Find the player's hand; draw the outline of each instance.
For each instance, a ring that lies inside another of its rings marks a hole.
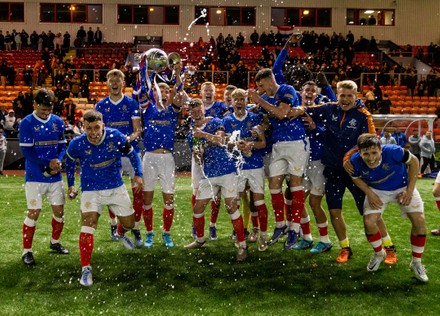
[[[252,103],[258,104],[261,98],[259,94],[256,90],[252,89],[248,89],[247,92],[247,94]]]
[[[290,109],[287,115],[287,117],[291,120],[293,120],[297,118],[297,117],[302,115],[305,114],[304,108],[300,106],[301,107],[294,107]]]
[[[70,186],[68,189],[68,194],[69,200],[72,200],[76,198],[78,194],[78,192],[74,186]]]
[[[203,137],[203,132],[200,128],[196,127],[194,127],[193,130],[193,137],[197,137],[199,138]]]
[[[305,113],[304,114],[301,118],[304,124],[304,125],[307,129],[312,130],[316,129],[316,125],[314,121],[309,114]]]
[[[132,189],[133,187],[136,193],[143,191],[143,181],[141,177],[139,176],[134,176],[132,180]]]
[[[287,43],[290,44],[294,44],[298,43],[302,38],[304,36],[300,33],[297,33],[295,32],[288,38]]]
[[[328,81],[324,73],[325,72],[320,71],[317,75],[316,79],[316,83],[319,88],[323,88],[328,85]]]
[[[398,202],[402,205],[406,206],[410,204],[412,200],[413,193],[406,190],[402,192],[397,196],[397,198]]]
[[[381,208],[383,205],[383,203],[378,195],[372,191],[366,195],[368,200],[368,202],[371,208],[376,210]]]
[[[62,163],[57,159],[52,159],[50,162],[49,167],[51,170],[50,174],[53,175],[54,175],[60,172],[62,168]]]
[[[150,100],[147,93],[142,93],[138,100],[139,105],[142,109],[146,109],[149,105]]]
[[[350,161],[351,160],[347,160],[343,162],[343,167],[347,173],[351,176],[354,172],[354,168]]]
[[[183,66],[181,62],[179,62],[174,64],[173,65],[173,69],[175,70],[176,74],[180,74],[182,70]]]
[[[193,154],[195,161],[198,165],[202,165],[203,163],[203,155],[204,151],[203,148],[198,148],[200,149],[193,150]]]

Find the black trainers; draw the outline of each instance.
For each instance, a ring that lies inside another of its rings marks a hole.
[[[117,225],[110,225],[111,229],[110,238],[111,236],[111,241],[118,241],[117,230]]]
[[[245,240],[247,240],[250,234],[247,228],[245,228],[244,231],[245,236]]]
[[[50,242],[50,249],[59,254],[69,254],[69,251],[65,248],[59,243],[54,243]]]
[[[22,260],[27,266],[31,266],[35,265],[35,261],[33,255],[33,253],[29,251],[22,255]]]

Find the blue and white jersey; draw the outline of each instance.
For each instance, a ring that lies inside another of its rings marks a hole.
[[[404,157],[404,149],[397,145],[386,144],[382,146],[382,160],[376,168],[369,168],[363,161],[359,152],[357,152],[351,156],[350,160],[354,168],[354,172],[351,178],[361,178],[371,187],[379,190],[390,191],[396,190],[407,186],[408,182],[408,173],[406,164],[410,161],[403,161]]]
[[[45,168],[49,166],[51,159],[57,159],[61,162],[64,157],[66,145],[66,140],[64,136],[64,123],[62,119],[54,114],[50,114],[46,120],[39,118],[34,112],[25,117],[20,123],[19,130],[20,130],[19,137],[20,144],[25,160],[25,181],[51,183],[57,182],[62,180],[62,173],[47,177],[43,174]]]
[[[242,118],[237,118],[234,113],[228,116],[223,119],[223,123],[225,130],[226,134],[231,134],[235,131],[240,131],[240,139],[247,141],[253,141],[257,140],[252,136],[252,127],[262,124],[262,119],[261,115],[249,112],[246,112],[246,115]],[[243,155],[244,160],[243,169],[244,170],[254,169],[263,167],[263,155],[261,150],[255,149],[250,156]]]
[[[145,151],[151,151],[162,148],[171,151],[174,149],[175,132],[178,120],[179,111],[171,105],[167,106],[164,110],[159,111],[154,102],[150,102],[149,106],[143,110],[144,133],[143,142]]]
[[[95,109],[100,112],[103,116],[103,121],[106,127],[108,127],[116,129],[126,136],[131,135],[134,131],[132,120],[141,118],[140,113],[139,106],[137,101],[125,95],[121,99],[116,102],[112,101],[109,96],[103,99],[97,103]],[[133,140],[131,144],[136,152],[139,152],[139,145],[137,140]]]
[[[216,101],[209,107],[205,107],[205,115],[206,117],[210,116],[218,118],[222,118],[226,115],[230,114],[228,108],[225,103],[220,101]]]
[[[203,150],[203,167],[204,175],[209,178],[222,176],[227,174],[236,173],[235,163],[233,159],[229,158],[228,153],[227,146],[222,146],[212,145],[205,139],[201,137],[201,143]],[[221,120],[217,118],[213,118],[200,129],[203,131],[210,134],[216,134],[216,132],[220,130],[224,130],[224,128]],[[192,147],[192,133],[190,133],[188,137],[188,143],[191,149]]]
[[[305,132],[303,123],[301,118],[291,119],[286,118],[284,119],[279,119],[269,114],[269,118],[272,129],[271,142],[273,143],[285,141],[294,141],[301,140],[305,139]],[[278,106],[282,103],[288,103],[291,107],[296,106],[296,94],[295,90],[292,86],[285,84],[281,84],[273,97],[270,97],[265,94],[262,95],[262,98],[274,106]]]
[[[67,156],[73,161],[80,159],[81,174],[80,175],[82,191],[92,191],[112,189],[123,185],[123,180],[121,174],[122,163],[121,162],[121,157],[124,156],[120,150],[127,142],[126,136],[117,130],[105,127],[103,136],[101,142],[96,145],[89,142],[85,133],[73,139],[69,144],[67,151]],[[141,170],[140,161],[137,157],[138,164],[135,168],[135,174],[141,176]],[[69,186],[74,185],[69,181],[73,181],[68,173]],[[131,156],[138,156],[137,153]]]

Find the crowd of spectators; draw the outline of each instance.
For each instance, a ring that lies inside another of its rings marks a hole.
[[[355,59],[357,52],[374,52],[378,50],[376,41],[373,35],[369,40],[361,36],[357,40],[351,30],[345,35],[334,32],[330,35],[324,33],[318,34],[313,31],[303,31],[300,46],[304,54],[289,55],[286,59],[283,70],[287,72],[295,65],[302,65],[313,73],[323,71],[334,89],[338,81],[348,79],[358,82],[362,73],[369,73],[363,80],[363,85],[407,85],[409,95],[436,95],[440,89],[440,77],[434,69],[428,76],[417,76],[417,70],[411,66],[403,67],[382,62],[369,63]],[[129,64],[125,65],[124,59],[102,60],[97,63],[91,59],[84,58],[79,67],[70,60],[65,58],[66,51],[70,46],[70,34],[67,32],[63,35],[49,31],[38,34],[34,30],[30,37],[25,30],[17,33],[14,29],[11,34],[20,41],[11,41],[11,49],[30,49],[40,51],[41,55],[34,65],[27,65],[22,72],[22,81],[33,89],[39,86],[44,86],[49,76],[58,98],[61,102],[70,97],[88,98],[92,103],[89,86],[94,79],[104,82],[108,70],[116,68],[124,72],[127,87],[135,87],[137,71]],[[221,32],[215,39],[213,35],[206,43],[201,36],[197,44],[200,50],[205,52],[197,66],[198,73],[191,78],[190,92],[198,93],[198,85],[210,78],[203,72],[215,69],[228,72],[228,83],[244,89],[248,88],[249,72],[272,67],[277,55],[285,43],[287,35],[280,32],[259,33],[255,30],[247,38],[240,32],[234,37],[230,34],[224,36]],[[84,46],[102,43],[102,33],[98,28],[94,31],[90,26],[87,32],[82,25],[76,35],[77,46]],[[16,80],[16,71],[10,61],[2,60],[0,70],[2,85],[13,85]],[[388,99],[375,93],[371,109],[375,113],[382,112],[389,108]],[[255,57],[252,62],[241,58],[240,51],[246,45],[253,46],[260,55]],[[0,49],[7,49],[4,42],[0,31]],[[436,46],[431,43],[431,51]],[[99,69],[95,78],[95,69]],[[16,112],[16,117],[21,115]]]

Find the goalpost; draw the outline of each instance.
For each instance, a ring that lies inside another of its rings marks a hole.
[[[420,133],[422,126],[422,122],[426,122],[429,130],[432,131],[434,130],[434,123],[437,118],[437,115],[416,115],[394,114],[385,115],[383,114],[374,114],[372,115],[376,128],[381,129],[381,133],[388,127],[398,127],[405,128],[404,132],[406,136],[408,131],[413,124],[417,123],[417,127]]]

